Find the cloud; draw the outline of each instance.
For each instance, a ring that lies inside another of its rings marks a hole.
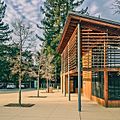
[[[5,1],[7,5],[7,7],[6,16],[11,18],[12,16],[12,18],[17,17],[17,16],[32,22],[34,23],[38,23],[39,22],[38,19],[42,20],[40,19],[42,19],[42,14],[40,17],[40,6],[43,4],[44,0],[5,0]],[[8,19],[10,18],[5,18]]]
[[[40,22],[43,17],[43,16],[40,12],[40,6],[42,6],[44,1],[46,0],[4,0],[7,5],[6,12],[5,16],[4,21],[10,24],[14,19],[19,18],[23,19],[28,22],[32,24],[33,26],[33,30],[36,31],[37,34],[38,32],[41,37],[43,32],[41,30],[37,31],[36,24],[40,23]],[[39,48],[40,41],[38,41],[37,48]]]
[[[14,18],[18,18],[18,17],[26,20],[27,21],[32,23],[34,27],[35,31],[36,29],[36,24],[40,22],[43,17],[42,13],[40,11],[40,6],[42,6],[44,1],[46,0],[3,0],[6,2],[7,6],[5,21],[8,23],[10,23]],[[120,18],[119,15],[113,15],[114,12],[112,8],[112,2],[113,4],[114,0],[85,0],[83,6],[82,4],[82,8],[86,8],[84,7],[88,6],[88,11],[90,15],[95,16],[99,16],[104,18],[111,19],[116,21],[117,19],[119,22]],[[39,31],[40,36],[41,36],[43,32],[41,31]]]
[[[98,7],[94,1],[89,8],[90,15],[91,14],[96,14],[96,13],[98,9]]]
[[[120,21],[120,16],[118,15],[114,15],[114,10],[111,8],[113,8],[113,4],[115,0],[85,0],[84,3],[83,7],[89,6],[88,7],[88,11],[90,15],[95,16],[99,16],[100,14],[100,17],[108,19],[111,19],[115,21]]]

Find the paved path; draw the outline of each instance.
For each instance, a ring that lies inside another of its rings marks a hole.
[[[6,94],[13,93],[17,93],[18,91],[18,89],[0,89],[0,94]],[[22,91],[32,91],[36,89],[33,88],[25,88],[27,89],[22,89]]]
[[[4,94],[0,94],[0,120],[120,120],[120,108],[105,108],[101,106],[82,97],[82,112],[80,113],[77,112],[77,95],[75,94],[72,95],[72,101],[70,102],[69,103],[67,97],[63,97],[63,96],[60,92],[50,93],[44,93],[43,91],[39,94],[43,97],[39,98],[37,98],[31,97],[29,96],[35,96],[37,92],[35,91],[27,91],[22,93],[22,99],[23,103],[28,103],[35,104],[34,106],[29,108],[17,107],[5,107],[3,106],[9,103],[16,103],[18,100],[18,94],[16,93]]]

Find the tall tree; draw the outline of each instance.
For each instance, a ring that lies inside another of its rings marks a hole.
[[[9,26],[9,25],[4,23],[3,20],[3,19],[5,16],[6,7],[7,7],[5,3],[0,0],[0,80],[4,82],[6,81],[7,82],[10,78],[10,73],[11,73],[10,69],[10,65],[9,58],[10,60],[11,47],[9,42],[11,38],[10,35],[10,33],[13,31],[10,31]]]
[[[38,25],[37,25],[39,29],[43,29],[43,38],[37,35],[37,36],[40,40],[45,42],[46,51],[45,49],[45,51],[48,55],[49,53],[53,55],[54,55],[54,60],[53,60],[55,68],[57,68],[55,73],[56,73],[57,76],[55,77],[56,79],[59,78],[60,68],[60,57],[56,51],[56,48],[60,39],[61,35],[61,31],[63,30],[63,27],[65,23],[66,17],[68,13],[68,11],[72,11],[77,12],[83,14],[87,13],[87,9],[89,8],[81,9],[77,10],[77,8],[81,6],[84,1],[85,0],[78,0],[80,1],[72,0],[46,0],[43,7],[41,7],[41,10],[44,15],[44,17],[42,21],[41,22],[42,26]]]
[[[113,4],[114,14],[120,14],[120,0],[115,0]]]
[[[40,78],[41,80],[43,73],[44,75],[44,70],[42,69],[45,64],[46,58],[45,60],[45,56],[43,52],[44,48],[45,47],[41,46],[41,49],[38,53],[37,51],[36,60],[38,65],[37,66],[38,70],[37,68],[38,72],[38,76],[37,83],[37,97],[39,97],[39,93],[40,85],[39,87],[40,82]]]
[[[24,55],[27,51],[28,50],[31,48],[32,44],[34,41],[33,32],[31,28],[31,25],[28,24],[27,26],[26,23],[23,21],[19,19],[17,19],[13,22],[12,23],[13,31],[15,39],[14,37],[13,39],[14,43],[18,46],[19,52],[17,56],[16,55],[19,64],[17,64],[17,65],[19,69],[18,68],[19,72],[18,70],[19,76],[19,105],[21,105],[21,83],[23,79],[23,73],[26,73],[24,72],[25,70],[23,68],[23,62],[25,62],[25,58]]]
[[[41,68],[42,73],[42,77],[46,79],[47,83],[47,91],[49,94],[49,83],[52,79],[53,81],[54,73],[54,67],[53,60],[54,56],[50,54],[49,53],[46,57],[45,55],[44,64]]]

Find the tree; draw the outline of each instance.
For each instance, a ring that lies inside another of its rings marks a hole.
[[[120,14],[120,0],[115,0],[113,4],[114,14]]]
[[[53,79],[54,77],[54,67],[53,60],[54,56],[50,54],[49,53],[46,57],[45,55],[44,64],[41,68],[42,74],[43,72],[42,77],[45,78],[47,81],[47,91],[49,94],[49,81]]]
[[[44,41],[45,45],[45,51],[47,55],[52,54],[50,55],[54,55],[53,64],[54,62],[54,68],[59,68],[57,69],[56,70],[56,78],[60,79],[59,78],[60,68],[60,57],[58,53],[56,52],[56,48],[58,44],[61,37],[61,32],[65,23],[66,17],[68,13],[68,11],[72,11],[77,12],[83,14],[87,13],[87,9],[89,8],[81,9],[77,10],[77,8],[85,1],[83,0],[78,0],[80,1],[72,0],[46,0],[43,7],[41,7],[41,10],[44,15],[44,17],[42,21],[41,22],[42,26],[38,25],[37,26],[38,28],[43,30],[44,31],[43,34],[44,37],[36,36],[42,41]]]
[[[11,46],[9,42],[11,38],[10,35],[11,31],[12,32],[9,28],[9,25],[4,23],[3,20],[3,19],[5,16],[6,7],[7,7],[5,3],[0,0],[0,68],[1,66],[0,73],[0,80],[3,82],[8,82],[10,78],[11,71],[10,70],[10,60],[9,62],[10,58],[11,50]]]
[[[38,77],[37,81],[38,79],[37,86],[37,97],[39,97],[39,91],[40,85],[39,87],[40,82],[40,78],[41,80],[43,73],[44,75],[44,71],[42,69],[45,64],[45,56],[43,52],[44,48],[45,47],[41,46],[41,51],[39,52],[37,52],[37,56],[38,66]]]
[[[14,37],[13,40],[13,41],[17,46],[19,50],[19,52],[16,57],[16,60],[17,58],[19,64],[17,64],[17,66],[19,69],[18,68],[19,72],[18,70],[19,76],[19,105],[21,105],[21,83],[23,79],[23,73],[26,73],[23,71],[25,71],[23,67],[23,62],[25,62],[25,60],[23,54],[25,54],[27,51],[28,50],[31,48],[32,44],[34,41],[34,37],[33,37],[34,35],[32,30],[31,29],[32,26],[28,24],[27,26],[26,23],[19,19],[17,19],[13,22],[12,23],[13,31],[15,39]],[[15,72],[15,69],[14,70]]]

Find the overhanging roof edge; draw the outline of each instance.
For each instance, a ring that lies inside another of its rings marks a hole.
[[[62,52],[60,49],[61,45],[62,47],[63,39],[65,38],[63,38],[65,34],[66,30],[68,27],[68,22],[67,24],[68,19],[71,19],[72,17],[78,17],[78,19],[76,18],[75,19],[80,21],[80,19],[85,18],[85,19],[89,19],[101,22],[102,23],[104,23],[114,25],[117,27],[119,26],[120,29],[120,22],[118,22],[106,19],[96,17],[92,16],[91,16],[80,14],[73,12],[69,11],[67,16],[63,31],[60,41],[59,46],[58,44],[57,50],[59,53],[63,53]]]
[[[120,26],[120,22],[115,21],[111,20],[98,17],[86,15],[85,14],[81,14],[73,12],[69,11],[71,12],[68,12],[68,15],[72,15],[84,18],[86,18],[99,21],[104,22],[111,24],[113,24],[119,26]]]

